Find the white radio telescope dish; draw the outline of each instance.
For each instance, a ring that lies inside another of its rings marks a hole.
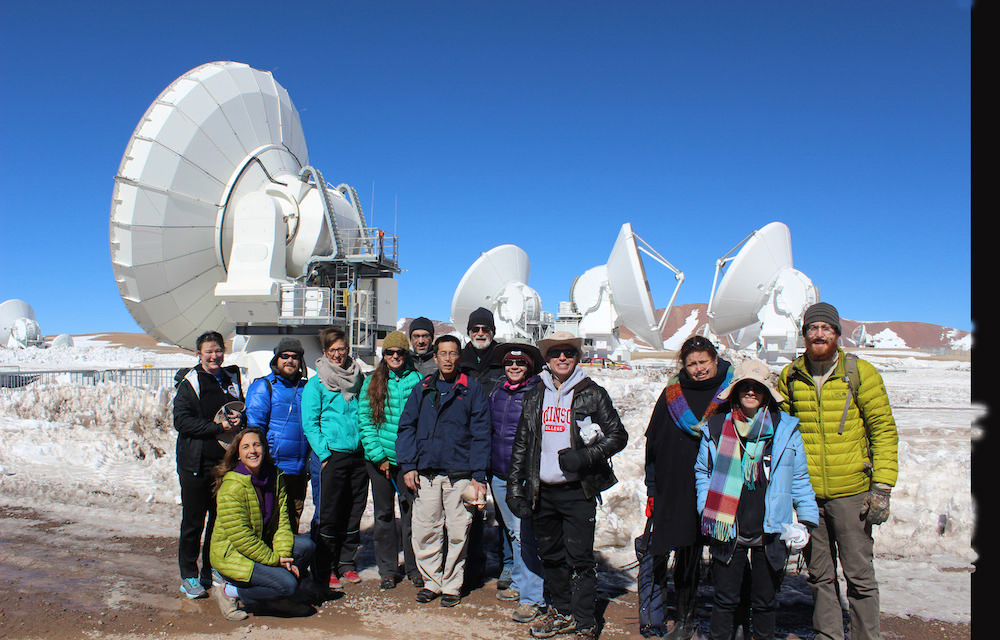
[[[0,346],[5,346],[13,348],[43,345],[44,341],[33,308],[25,301],[18,299],[9,299],[0,304]]]
[[[818,300],[818,291],[806,275],[792,267],[792,252],[789,228],[781,222],[772,222],[753,232],[716,263],[716,272],[707,312],[710,330],[717,335],[730,335],[738,349],[757,341],[760,357],[772,362],[779,356],[794,356],[799,340],[800,322],[803,311]],[[729,257],[738,249],[735,259]],[[720,283],[718,276],[725,271]]]
[[[495,247],[484,253],[469,267],[456,288],[451,305],[451,323],[463,333],[470,315],[476,308],[483,307],[489,309],[494,315],[496,327],[495,339],[502,341],[538,340],[542,313],[540,296],[527,284],[530,274],[530,262],[525,251],[518,246],[507,244]]]

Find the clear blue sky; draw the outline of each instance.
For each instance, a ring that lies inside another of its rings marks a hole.
[[[464,272],[481,253],[506,242],[521,246],[532,260],[531,284],[553,314],[577,275],[604,262],[624,221],[686,275],[676,303],[708,302],[716,260],[768,221],[783,220],[791,229],[794,263],[848,319],[923,321],[971,331],[971,13],[969,0],[915,0],[819,2],[672,1],[640,2],[403,1],[267,3],[263,2],[5,2],[0,10],[0,58],[6,62],[0,97],[0,258],[4,267],[0,298],[29,301],[45,334],[140,330],[118,295],[110,262],[108,227],[113,181],[128,139],[148,106],[176,77],[210,60],[235,60],[273,73],[300,112],[312,163],[329,182],[353,184],[374,224],[400,236],[400,316],[449,320],[452,295]],[[656,306],[665,307],[674,286],[673,273],[647,259],[646,267]]]

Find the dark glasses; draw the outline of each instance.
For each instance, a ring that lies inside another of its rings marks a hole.
[[[578,352],[575,348],[567,347],[556,347],[548,350],[546,355],[547,359],[554,359],[560,357],[561,355],[567,358],[573,358],[577,356]]]
[[[383,351],[383,354],[388,357],[400,357],[404,356],[406,352],[401,349],[389,349]]]
[[[503,360],[503,366],[505,367],[514,366],[529,367],[529,362],[522,358],[508,358]]]
[[[287,353],[282,353],[278,355],[278,359],[293,360],[299,360],[300,358],[299,354],[295,353],[289,353],[285,352]]]

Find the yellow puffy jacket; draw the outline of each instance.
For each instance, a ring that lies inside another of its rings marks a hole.
[[[210,557],[211,566],[228,578],[244,582],[249,581],[255,561],[270,566],[277,566],[281,557],[292,557],[294,538],[287,512],[287,496],[281,472],[275,468],[278,474],[276,481],[277,493],[273,512],[269,520],[264,523],[256,491],[251,482],[250,476],[233,471],[226,474],[216,497],[217,505],[217,514],[211,540]]]
[[[851,393],[845,361],[846,354],[838,346],[838,361],[835,370],[822,386],[821,396],[817,394],[816,384],[809,371],[804,355],[785,367],[779,378],[778,390],[787,400],[780,407],[799,419],[801,432],[805,446],[811,480],[817,499],[829,499],[855,495],[868,490],[873,481],[894,486],[898,472],[897,454],[898,434],[882,379],[873,365],[861,359],[857,359],[857,370],[860,380],[856,403]]]

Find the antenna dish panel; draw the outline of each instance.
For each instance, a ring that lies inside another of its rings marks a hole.
[[[33,308],[25,301],[18,299],[9,299],[0,304],[0,346],[37,344],[41,343],[41,335]]]
[[[518,246],[506,244],[496,247],[482,254],[469,268],[460,281],[454,294],[451,309],[451,323],[461,331],[465,329],[469,315],[476,309],[483,306],[496,314],[505,292],[512,293],[525,288],[530,274],[530,262],[525,251]]]
[[[233,237],[233,222],[227,206],[244,196],[273,184],[278,176],[296,176],[308,163],[308,153],[299,117],[285,89],[268,73],[237,62],[222,61],[202,65],[177,78],[151,103],[129,140],[116,177],[110,217],[110,236],[112,265],[119,292],[131,315],[146,332],[164,342],[193,349],[196,336],[208,329],[230,335],[234,329],[214,292],[216,285],[226,279],[226,268]]]
[[[610,286],[614,306],[623,325],[656,350],[663,349],[662,335],[642,261],[639,255],[634,233],[630,223],[625,223],[621,229],[607,263],[608,282]]]
[[[769,286],[783,269],[791,268],[792,262],[791,239],[788,227],[780,222],[772,222],[754,233],[741,249],[727,270],[712,299],[708,309],[710,330],[719,336],[735,332],[759,321],[758,314],[771,293]]]

